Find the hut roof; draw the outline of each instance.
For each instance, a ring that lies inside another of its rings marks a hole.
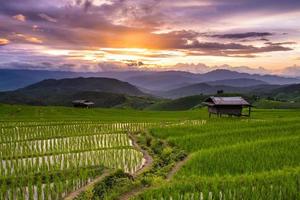
[[[251,104],[246,101],[246,100],[241,97],[217,97],[211,96],[213,97],[209,97],[204,103],[208,105],[236,105],[247,106],[251,106]]]
[[[76,104],[90,105],[94,105],[94,103],[90,101],[86,100],[75,100],[71,103]]]

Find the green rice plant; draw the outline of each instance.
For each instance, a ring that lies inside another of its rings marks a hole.
[[[243,199],[247,200],[266,199],[299,199],[300,197],[299,189],[300,177],[300,167],[289,168],[267,172],[257,173],[249,175],[207,177],[193,176],[179,181],[175,180],[160,187],[148,190],[134,198],[135,200],[168,199],[219,199],[223,200],[228,199]]]
[[[184,177],[193,175],[208,176],[214,176],[230,174],[232,175],[239,174],[249,174],[261,171],[268,171],[274,169],[281,169],[287,167],[300,166],[300,137],[291,137],[289,138],[283,138],[236,145],[220,148],[204,150],[194,153],[188,162],[179,172],[175,177]]]

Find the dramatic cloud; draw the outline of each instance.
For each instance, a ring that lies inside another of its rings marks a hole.
[[[49,22],[57,23],[56,22],[58,21],[56,19],[47,15],[47,14],[42,13],[38,15],[43,19],[48,21]]]
[[[33,36],[21,34],[13,34],[10,38],[13,40],[18,41],[22,43],[23,42],[27,42],[31,43],[40,44],[44,42],[40,39]]]
[[[226,39],[242,39],[251,38],[262,37],[271,36],[274,34],[267,32],[249,32],[245,33],[240,33],[230,34],[216,35],[212,35],[212,37],[216,37]]]
[[[10,41],[4,38],[0,38],[0,46],[3,46],[9,44]]]
[[[271,46],[285,45],[293,45],[298,43],[296,42],[274,42],[276,43],[272,42],[267,42],[264,44],[273,45]]]
[[[1,63],[14,61],[23,62],[34,58],[39,63],[54,63],[49,60],[55,61],[59,67],[65,67],[63,63],[71,64],[80,63],[74,67],[88,69],[100,69],[94,63],[115,63],[110,67],[133,65],[144,67],[163,68],[167,66],[174,66],[178,63],[204,63],[211,66],[228,63],[232,66],[249,66],[253,67],[264,66],[271,68],[282,68],[283,64],[291,65],[300,63],[294,58],[299,57],[300,27],[299,21],[300,15],[300,0],[294,0],[242,0],[238,1],[226,0],[205,0],[201,1],[191,0],[173,0],[171,4],[169,0],[38,0],[10,0],[1,2],[0,11],[0,43],[1,47],[0,51]]]
[[[84,9],[86,13],[88,10],[92,5],[92,0],[85,0],[84,5]],[[77,1],[77,3],[78,3],[78,2]]]
[[[181,31],[183,32],[173,32],[166,34],[162,34],[160,35],[166,37],[162,40],[167,41],[171,40],[170,44],[172,45],[167,48],[191,50],[189,54],[192,55],[208,55],[221,56],[254,57],[253,53],[254,54],[270,52],[283,51],[290,51],[294,49],[287,47],[280,46],[281,44],[271,43],[266,46],[256,47],[252,45],[245,45],[237,43],[229,43],[207,42],[201,42],[197,39],[200,34],[195,32]],[[288,43],[281,43],[286,44]]]
[[[241,73],[258,74],[269,74],[272,72],[271,71],[264,68],[263,67],[253,68],[245,66],[241,66],[235,67],[228,65],[226,65],[208,66],[202,63],[194,64],[182,63],[178,63],[178,64],[164,68],[167,70],[173,70],[188,71],[194,73],[206,73],[214,70],[221,69],[225,69],[230,70],[234,69],[234,71],[241,72]]]
[[[19,14],[12,17],[15,18],[13,19],[23,22],[27,21],[26,20],[26,16],[22,15],[23,14]]]

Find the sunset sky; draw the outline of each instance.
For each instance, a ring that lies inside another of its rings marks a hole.
[[[209,67],[239,67],[243,69],[253,68],[258,72],[291,73],[295,70],[300,70],[300,0],[150,0],[0,0],[0,68],[50,69],[57,70],[88,71],[150,69],[171,69],[198,72],[204,71]]]

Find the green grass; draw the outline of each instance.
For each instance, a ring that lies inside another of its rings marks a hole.
[[[37,157],[46,157],[50,155],[59,155],[60,161],[71,158],[73,154],[86,152],[83,156],[87,163],[78,169],[79,162],[74,155],[71,168],[78,170],[80,180],[76,180],[69,175],[60,179],[55,176],[61,187],[47,189],[61,192],[68,188],[65,184],[66,179],[74,179],[74,183],[85,183],[89,174],[94,177],[92,160],[96,160],[98,165],[128,168],[132,168],[141,159],[140,154],[124,152],[120,154],[112,152],[129,149],[125,130],[129,127],[133,130],[143,130],[147,126],[152,137],[165,141],[180,151],[186,151],[189,155],[189,159],[170,181],[152,179],[155,189],[150,189],[135,198],[140,199],[195,199],[202,195],[206,199],[226,199],[300,199],[300,156],[300,110],[294,109],[254,109],[251,118],[217,117],[208,118],[207,110],[202,108],[186,111],[141,111],[126,109],[80,109],[60,107],[40,107],[0,105],[0,114],[1,118],[0,127],[1,138],[0,136],[1,159],[8,160]],[[23,167],[21,162],[11,162],[8,166],[1,166],[2,180],[6,183],[0,191],[5,191],[7,187],[18,188],[18,183],[13,176],[6,176],[6,167],[13,166],[19,171],[9,170],[17,175],[26,174],[21,180],[31,180],[31,185],[45,181],[45,176],[39,181],[40,176],[38,172],[47,174],[49,167],[56,170],[50,170],[50,174],[46,175],[47,179],[51,179],[53,173],[68,171],[70,168],[67,164],[63,164],[63,170],[59,171],[59,165],[49,164],[49,158],[40,161],[42,166],[36,168],[33,161],[27,159],[28,167]],[[44,143],[42,149],[39,145],[39,140],[44,141],[48,140],[55,141],[56,146]],[[184,123],[179,126],[180,122],[186,120],[201,120],[200,123]],[[163,152],[169,152],[162,145],[155,145]],[[126,156],[130,157],[129,167],[123,161]],[[168,125],[157,127],[161,123]],[[172,121],[173,125],[165,124]],[[106,141],[100,144],[96,141]],[[72,184],[69,188],[75,188]],[[130,122],[130,127],[126,122]],[[122,160],[121,164],[117,160]]]
[[[197,152],[193,154],[191,159],[180,171],[175,178],[183,178],[195,175],[200,176],[218,176],[231,175],[252,174],[273,170],[283,169],[287,167],[295,167],[300,166],[300,136],[299,132],[297,137],[288,137],[265,140],[261,140],[257,142],[247,143],[206,150]]]
[[[0,121],[71,121],[76,120],[80,121],[84,120],[114,122],[131,121],[138,121],[142,122],[149,121],[155,122],[166,121],[208,119],[208,114],[206,108],[184,111],[141,111],[130,109],[104,109],[100,108],[86,109],[74,108],[70,107],[40,106],[7,105],[0,104]],[[257,109],[253,110],[251,119],[281,119],[286,118],[291,119],[296,118],[300,118],[299,113],[300,110],[284,109],[274,111],[267,109]],[[222,121],[227,118],[218,119],[214,118],[210,120]]]
[[[286,121],[283,125],[279,126],[274,125],[274,122],[254,121],[254,122],[232,121],[234,120],[228,121],[222,122],[212,122],[201,127],[185,127],[180,129],[176,128],[157,128],[152,131],[154,135],[166,139],[171,143],[177,145],[188,152],[192,152],[204,149],[212,148],[216,148],[224,146],[253,141],[265,139],[270,139],[285,136],[298,136],[300,132],[299,130],[300,124],[297,124],[297,121]],[[280,123],[279,119],[276,123]]]
[[[157,188],[150,190],[139,196],[135,199],[163,199],[172,197],[174,199],[198,199],[199,195],[209,199],[223,199],[225,194],[225,199],[299,199],[300,163],[300,110],[282,110],[255,109],[250,119],[226,118],[214,118],[207,120],[206,124],[199,126],[152,128],[151,132],[155,137],[162,138],[175,146],[188,152],[190,157],[188,161],[175,175],[172,181],[168,183],[162,184]]]
[[[190,96],[177,99],[173,100],[168,100],[154,104],[154,105],[148,107],[147,110],[170,111],[176,111],[187,110],[195,108],[202,107],[201,101],[202,102],[208,97],[201,95],[196,95],[194,96]]]
[[[98,120],[110,122],[111,121],[117,122],[126,121],[159,121],[163,120],[164,121],[185,120],[192,119],[207,118],[206,110],[186,111],[177,112],[149,111],[140,111],[129,109],[103,109],[99,108],[87,109],[60,107],[48,106],[50,107],[32,106],[10,105],[0,105],[0,114],[2,122],[3,121],[58,121],[62,120],[66,121],[77,120]]]
[[[263,99],[265,100],[261,100],[254,103],[254,106],[258,108],[271,109],[299,109],[300,107],[300,102],[295,102],[281,101],[267,100]]]
[[[196,177],[192,176],[187,179],[178,181],[178,180],[151,190],[149,190],[133,199],[142,199],[146,200],[159,199],[170,199],[170,197],[177,200],[182,199],[241,199],[253,200],[270,199],[300,199],[299,187],[300,171],[300,167],[295,168],[290,168],[282,170],[272,171],[260,173],[253,175],[229,176],[224,176],[211,178],[207,177]]]

